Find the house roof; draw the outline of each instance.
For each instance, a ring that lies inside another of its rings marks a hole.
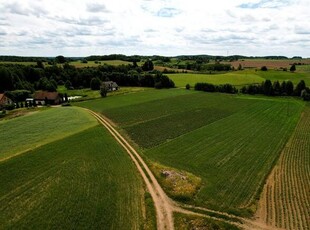
[[[105,86],[118,87],[117,83],[112,81],[105,81],[101,83],[105,85]]]
[[[59,96],[58,92],[53,92],[41,91],[37,91],[39,92],[35,92],[34,97],[35,100],[45,100],[46,97],[49,100],[56,100]]]

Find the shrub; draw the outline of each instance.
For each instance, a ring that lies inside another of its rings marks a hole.
[[[269,69],[265,66],[262,66],[261,69],[261,71],[267,71]]]
[[[100,93],[101,97],[106,97],[107,95],[108,90],[107,89],[105,85],[103,85],[100,89]]]
[[[92,78],[90,84],[91,91],[92,90],[99,90],[100,88],[101,83],[99,78]]]
[[[187,83],[185,87],[188,91],[190,89],[190,85],[188,84]]]

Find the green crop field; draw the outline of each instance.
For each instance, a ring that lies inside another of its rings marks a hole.
[[[153,91],[138,93],[127,96],[122,96],[78,104],[103,113],[121,128],[126,131],[130,138],[142,148],[146,157],[163,165],[187,171],[202,178],[202,187],[192,203],[220,210],[224,210],[243,215],[251,215],[255,210],[255,204],[266,178],[295,127],[304,105],[301,101],[283,98],[249,97],[243,97],[231,95],[202,93],[178,89],[157,91],[157,98],[153,97]]]
[[[34,112],[34,114],[24,116],[9,120],[0,121],[0,136],[1,140],[0,157],[0,161],[13,155],[19,154],[45,144],[65,137],[74,133],[96,125],[97,123],[87,112],[77,108],[70,107],[68,108],[60,108]]]
[[[66,93],[68,97],[69,96],[78,96],[82,97],[74,100],[75,101],[80,101],[92,99],[101,98],[100,91],[98,90],[92,90],[89,88],[78,89],[68,90],[63,86],[59,86],[57,89],[58,92],[63,94]],[[135,93],[133,92],[145,91],[150,89],[152,88],[134,87],[118,87],[120,88],[116,91],[110,92],[109,91],[108,96],[113,96],[122,94]]]
[[[302,80],[304,80],[309,87],[310,85],[310,73],[304,72],[294,72],[294,73],[287,71],[289,72],[273,70],[269,70],[267,71],[257,71],[256,74],[261,77],[265,79],[268,79],[272,81],[277,81],[277,80],[281,82],[283,81],[287,81],[289,80],[293,82],[295,86]]]
[[[156,100],[182,95],[192,94],[198,92],[191,91],[187,91],[179,89],[158,90],[154,89],[147,88],[142,91],[134,91],[127,93],[129,94],[120,95],[116,97],[109,97],[109,93],[107,98],[94,100],[75,103],[75,105],[88,108],[95,111],[100,112],[106,111],[110,109],[123,107],[124,106],[129,106],[146,102],[154,101]],[[123,115],[126,116],[126,114]]]
[[[194,201],[198,204],[202,204],[215,209],[226,210],[247,215],[246,212],[251,213],[256,210],[251,210],[253,204],[263,184],[265,179],[279,155],[282,149],[288,140],[298,120],[302,107],[299,103],[287,102],[266,101],[253,101],[251,105],[241,109],[233,114],[210,124],[146,151],[145,154],[153,160],[169,166],[186,170],[203,178],[203,186]]]
[[[288,72],[276,70],[260,71],[250,70],[246,70],[226,73],[224,74],[208,74],[188,73],[168,74],[169,78],[171,78],[175,83],[177,87],[185,87],[186,84],[193,86],[198,82],[204,82],[211,83],[217,85],[228,83],[234,85],[238,87],[243,85],[256,83],[260,83],[268,79],[272,81],[277,81],[277,80],[281,82],[290,80],[296,85],[301,81],[299,80],[304,80],[309,87],[310,83],[310,74],[306,70],[306,65],[302,70],[294,73],[288,71]]]
[[[0,64],[12,64],[27,65],[27,66],[30,65],[35,65],[38,63],[34,62],[16,62],[4,61],[0,61]]]
[[[186,84],[191,84],[189,85],[193,86],[198,82],[204,82],[211,83],[216,85],[229,83],[230,84],[238,86],[241,85],[255,83],[260,83],[265,80],[251,71],[244,72],[240,71],[242,72],[237,72],[221,74],[198,74],[188,73],[170,74],[168,75],[175,83],[177,87],[185,87]]]
[[[0,126],[1,134],[8,131],[10,135],[1,135],[1,148],[4,143],[10,142],[12,146],[17,145],[25,145],[28,139],[34,148],[36,142],[41,142],[45,139],[52,137],[49,132],[58,137],[46,144],[0,162],[0,217],[1,229],[102,229],[141,229],[144,225],[144,191],[142,181],[129,157],[120,145],[116,143],[112,136],[89,115],[77,108],[60,108],[58,109],[50,109],[46,111],[10,120]],[[67,129],[72,133],[68,136],[63,134]],[[9,129],[14,129],[15,142],[11,139],[14,132]],[[15,151],[19,151],[18,147]]]
[[[283,150],[280,160],[269,177],[263,191],[260,202],[260,208],[257,215],[266,223],[273,226],[284,229],[310,229],[310,223],[309,215],[310,211],[310,184],[308,183],[310,179],[310,128],[310,105],[308,105],[303,112],[300,120],[290,140],[287,145]]]

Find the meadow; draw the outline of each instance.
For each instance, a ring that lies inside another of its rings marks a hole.
[[[241,97],[232,95],[203,93],[178,89],[157,91],[157,98],[150,97],[155,91],[151,91],[90,102],[78,104],[103,113],[107,117],[127,133],[132,140],[142,148],[145,157],[155,162],[181,170],[185,170],[202,179],[202,186],[197,195],[192,199],[191,203],[250,217],[255,212],[257,200],[265,180],[279,156],[282,149],[285,145],[294,129],[304,105],[303,102],[292,99],[257,97]]]
[[[233,72],[218,74],[211,74],[189,73],[168,74],[169,78],[171,78],[175,83],[177,87],[185,87],[186,84],[190,84],[193,87],[196,83],[200,82],[204,82],[211,83],[216,85],[229,83],[230,84],[238,86],[248,84],[256,83],[260,83],[265,80],[264,79],[253,72],[248,71],[246,72]]]
[[[1,140],[0,161],[15,155],[20,154],[53,141],[61,139],[72,134],[86,129],[96,125],[97,123],[87,112],[78,108],[70,107],[65,108],[61,108],[49,109],[41,111],[36,111],[31,114],[13,119],[0,121],[0,136]]]
[[[81,98],[78,98],[73,101],[82,101],[86,100],[95,99],[101,98],[100,91],[98,90],[92,90],[89,88],[77,89],[69,90],[64,87],[66,86],[58,86],[57,91],[60,93],[65,94],[66,92],[67,96],[81,96]],[[109,91],[108,96],[113,96],[123,94],[133,93],[136,92],[149,90],[151,88],[135,87],[118,87],[120,88],[116,91],[110,92]]]
[[[302,67],[305,69],[293,73],[291,72],[275,70],[261,71],[260,70],[256,71],[254,69],[250,70],[237,71],[219,74],[212,74],[190,73],[186,73],[170,74],[168,75],[175,83],[177,87],[185,87],[186,84],[190,84],[193,87],[196,83],[200,82],[204,82],[211,83],[215,85],[225,84],[228,83],[233,85],[237,87],[237,88],[243,85],[252,84],[258,83],[259,84],[265,80],[278,81],[283,82],[281,81],[286,81],[290,80],[296,85],[301,81],[299,80],[304,80],[308,86],[310,83],[310,73],[305,70],[306,67]]]
[[[138,229],[145,228],[145,218],[153,218],[148,216],[150,211],[144,208],[145,201],[149,207],[153,205],[145,195],[142,180],[126,152],[96,120],[80,108],[53,108],[45,111],[9,120],[0,126],[1,133],[11,132],[11,134],[2,136],[1,146],[9,141],[17,152],[29,141],[32,149],[0,162],[0,217],[1,229],[98,229],[102,228],[109,229]],[[49,132],[53,132],[54,139],[49,136]],[[70,135],[63,134],[68,128]],[[38,141],[42,143],[39,147],[35,146]],[[48,143],[43,143],[45,139],[49,139]],[[11,136],[14,131],[14,141]]]

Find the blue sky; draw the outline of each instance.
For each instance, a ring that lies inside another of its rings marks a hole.
[[[8,0],[0,0],[0,55],[51,56],[61,55],[72,56],[104,55],[113,53],[151,55],[164,55],[171,56],[185,54],[197,54],[230,55],[235,54],[256,56],[273,55],[297,56],[310,57],[310,22],[309,0],[219,0],[215,1],[195,0],[187,1],[179,0],[39,0],[7,1]]]

